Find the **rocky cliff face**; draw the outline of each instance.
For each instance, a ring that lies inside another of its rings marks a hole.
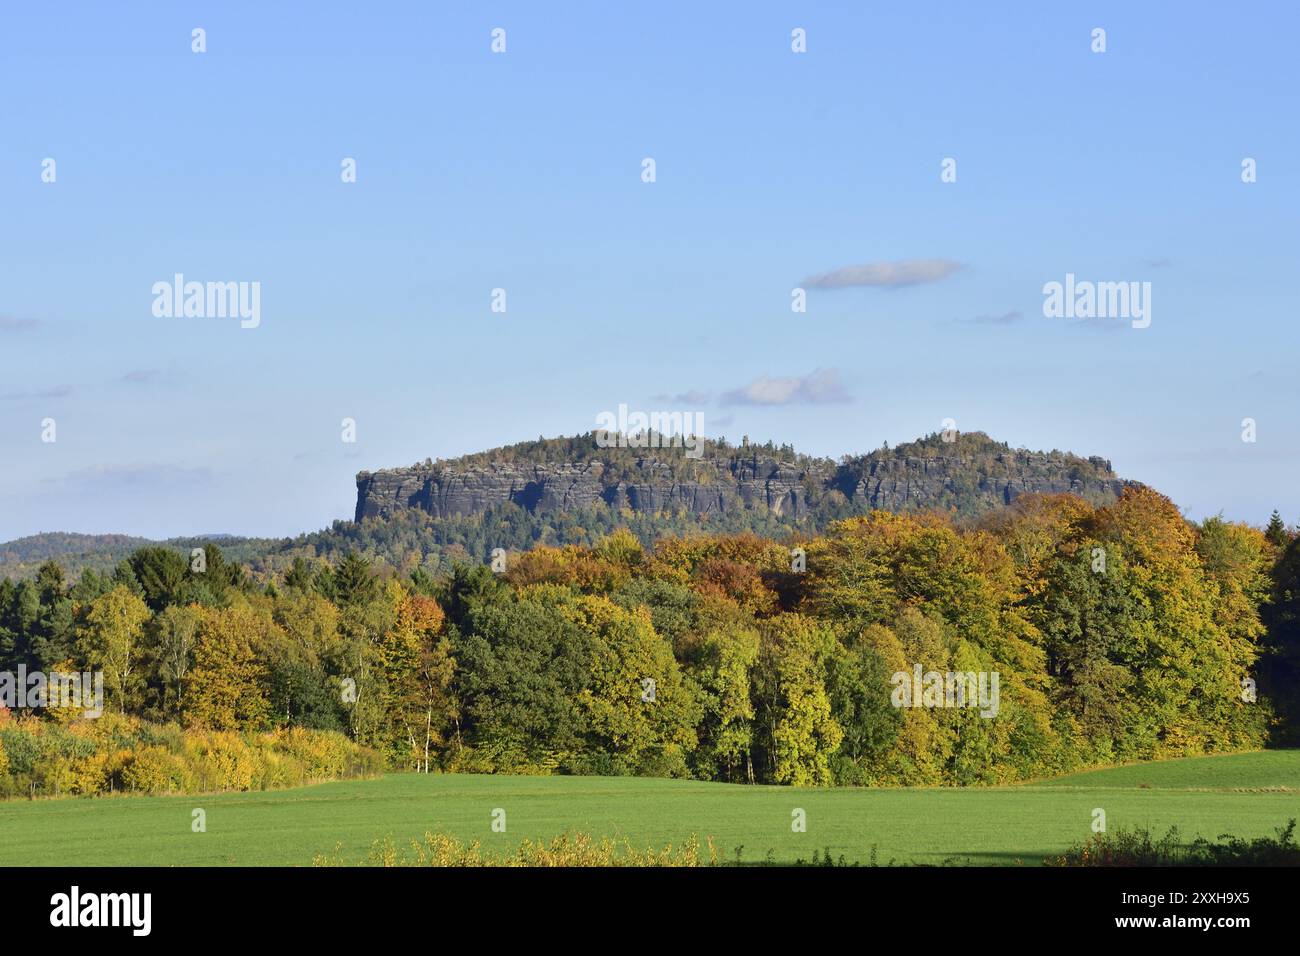
[[[411,508],[439,517],[471,515],[511,502],[533,513],[569,511],[598,504],[642,513],[685,512],[704,518],[737,509],[764,509],[781,517],[797,519],[822,506],[907,511],[934,508],[974,514],[1010,503],[1024,493],[1073,493],[1097,502],[1114,500],[1126,484],[1113,473],[1108,460],[1010,449],[977,433],[947,444],[932,437],[892,450],[885,449],[838,463],[795,455],[794,452],[710,445],[700,461],[685,459],[678,450],[595,449],[580,455],[581,460],[546,460],[563,440],[570,450],[581,439],[558,440],[554,450],[546,442],[529,444],[526,456],[518,451],[524,445],[454,460],[358,474],[356,520],[386,517]]]
[[[536,513],[573,510],[600,502],[616,509],[652,512],[684,510],[701,516],[736,508],[763,508],[781,514],[798,514],[808,501],[802,482],[806,473],[775,459],[757,457],[737,462],[699,462],[688,480],[672,465],[654,458],[641,458],[628,469],[602,462],[517,464],[417,467],[359,473],[356,518],[383,517],[403,509],[416,508],[438,517],[481,513],[494,505],[510,502]]]
[[[1115,500],[1127,483],[1114,475],[1109,462],[1099,458],[1088,459],[1084,468],[1074,456],[1017,450],[998,454],[977,462],[961,457],[908,457],[880,460],[865,459],[842,470],[841,487],[851,501],[868,503],[872,509],[903,511],[954,506],[960,511],[983,511],[1009,504],[1022,494],[1073,493],[1096,502]]]

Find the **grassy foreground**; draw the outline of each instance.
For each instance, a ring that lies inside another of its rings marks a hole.
[[[1077,774],[1035,784],[989,789],[804,790],[637,778],[388,775],[380,779],[338,782],[276,792],[173,797],[98,798],[0,803],[0,865],[310,865],[317,853],[363,861],[373,841],[389,836],[401,846],[429,831],[444,831],[463,841],[481,840],[485,851],[514,849],[524,838],[548,839],[570,829],[630,842],[639,847],[679,844],[692,833],[711,838],[729,862],[742,845],[744,862],[791,862],[829,847],[833,855],[866,862],[874,843],[879,862],[1009,864],[1035,865],[1089,836],[1093,808],[1105,809],[1108,828],[1146,826],[1159,833],[1176,824],[1184,837],[1263,836],[1300,814],[1300,750],[1185,759]],[[796,807],[806,811],[807,833],[791,832],[791,813]],[[492,812],[499,807],[506,811],[507,833],[491,832]],[[205,810],[207,832],[191,832],[192,810]]]

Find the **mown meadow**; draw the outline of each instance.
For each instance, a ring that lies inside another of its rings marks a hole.
[[[716,848],[721,862],[770,863],[810,862],[815,852],[865,864],[877,864],[1038,865],[1090,837],[1094,810],[1104,809],[1108,829],[1146,827],[1161,834],[1176,825],[1183,837],[1266,836],[1300,813],[1300,751],[1265,752],[1159,761],[1010,786],[982,788],[799,788],[643,778],[393,774],[375,779],[334,782],[281,791],[197,796],[64,799],[0,802],[0,865],[312,865],[320,858],[349,864],[371,862],[374,843],[389,840],[400,853],[429,833],[447,834],[466,844],[479,840],[485,854],[511,852],[523,839],[546,840],[575,831],[644,849],[683,845],[691,836]],[[792,811],[806,814],[806,832],[792,832]],[[193,810],[204,810],[206,832],[193,832]],[[504,810],[505,832],[493,832],[494,810]]]

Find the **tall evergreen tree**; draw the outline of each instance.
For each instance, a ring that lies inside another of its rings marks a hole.
[[[1290,542],[1290,536],[1284,524],[1278,511],[1274,510],[1271,515],[1270,519],[1264,533],[1268,541],[1277,547],[1283,548]]]

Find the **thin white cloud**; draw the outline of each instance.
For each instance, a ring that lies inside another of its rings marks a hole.
[[[0,394],[0,401],[18,401],[32,399],[39,399],[62,398],[71,395],[73,389],[69,386],[64,385],[41,390],[33,391],[12,392]]]
[[[974,323],[983,324],[1004,325],[1017,323],[1023,320],[1024,316],[1019,309],[1000,314],[982,314],[967,321]]]
[[[764,405],[768,406],[802,404],[828,404],[850,402],[851,398],[841,384],[838,369],[816,369],[807,375],[792,377],[776,377],[762,376],[744,386],[724,393],[721,401],[722,405]]]
[[[867,286],[872,287],[895,288],[937,282],[962,268],[962,264],[948,259],[931,258],[906,260],[895,262],[875,262],[843,267],[824,273],[805,278],[801,283],[802,287],[826,289]]]
[[[709,391],[695,390],[688,391],[672,395],[665,393],[660,393],[652,396],[652,401],[659,402],[669,402],[697,406],[707,404],[711,401],[712,395]]]
[[[162,463],[142,464],[109,464],[95,465],[76,470],[55,478],[47,479],[49,483],[101,493],[113,490],[141,488],[191,488],[209,483],[213,477],[211,469],[204,467],[191,467]]]
[[[0,332],[7,331],[23,331],[35,328],[40,325],[40,320],[28,318],[22,319],[10,315],[0,314]]]

